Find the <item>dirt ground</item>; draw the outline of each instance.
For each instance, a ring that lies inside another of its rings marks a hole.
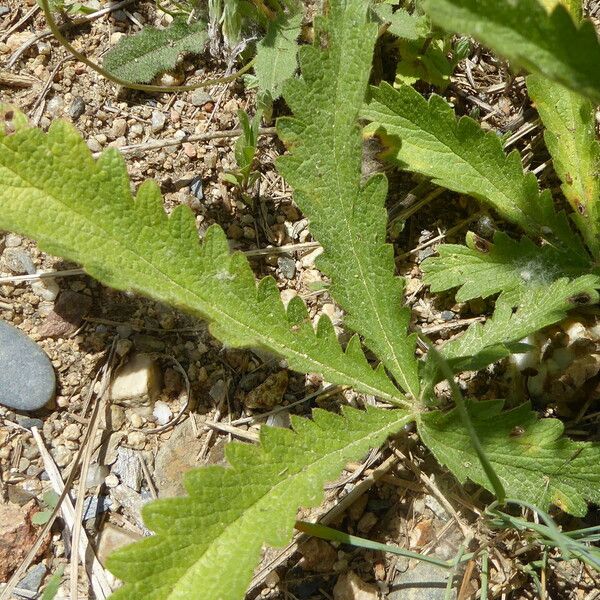
[[[318,394],[327,384],[316,377],[289,372],[284,362],[262,352],[225,349],[209,334],[205,324],[162,304],[106,288],[84,274],[59,275],[50,280],[20,282],[11,266],[0,258],[0,318],[17,326],[44,349],[51,359],[58,379],[56,399],[30,416],[0,407],[0,501],[30,515],[45,508],[43,494],[51,488],[46,464],[30,428],[38,426],[43,444],[64,480],[89,445],[91,456],[86,481],[73,480],[71,490],[85,492],[84,533],[102,561],[112,548],[147,534],[139,510],[150,498],[182,494],[181,474],[193,466],[223,463],[223,446],[233,438],[252,443],[262,422],[287,427],[290,414],[308,415],[312,406],[336,409],[342,404],[362,406],[375,400],[337,389]],[[200,235],[215,221],[226,230],[232,248],[248,251],[257,276],[274,275],[285,300],[299,294],[307,303],[313,320],[326,313],[340,330],[342,314],[327,292],[325,277],[313,266],[319,249],[286,184],[274,169],[274,160],[284,149],[272,134],[261,135],[258,162],[260,177],[251,208],[218,175],[234,166],[233,145],[239,107],[254,113],[254,95],[239,81],[190,93],[146,94],[119,89],[73,59],[49,34],[35,1],[0,0],[0,18],[0,101],[14,104],[43,130],[59,117],[75,124],[95,154],[110,146],[122,150],[134,187],[149,177],[160,183],[167,211],[182,203],[194,210]],[[445,558],[452,558],[462,546],[469,551],[486,544],[491,549],[490,598],[539,598],[525,565],[540,558],[540,552],[519,535],[490,532],[481,516],[489,496],[474,486],[461,486],[438,466],[411,429],[379,451],[373,452],[360,464],[349,465],[340,479],[328,487],[324,506],[306,516],[328,515],[326,522],[347,532]],[[412,324],[437,340],[447,339],[486,314],[487,302],[455,303],[452,293],[432,297],[422,283],[419,265],[441,241],[461,243],[469,226],[485,237],[487,228],[498,224],[473,201],[440,192],[405,175],[392,174],[389,215],[406,225],[389,229],[397,251],[398,273],[406,277],[406,297],[415,317]],[[343,599],[350,571],[360,578],[354,598],[443,598],[445,580],[434,567],[390,555],[312,539],[267,552],[247,598]],[[467,65],[460,65],[446,94],[461,113],[475,115],[490,129],[512,135],[528,166],[549,178],[539,124],[525,94],[523,78],[513,76],[502,62],[475,48]],[[68,35],[76,47],[96,62],[125,33],[136,32],[141,24],[165,25],[153,2],[129,2],[123,7],[72,29]],[[98,398],[100,370],[129,362],[137,352],[149,356],[157,372],[159,410],[142,402],[119,406]],[[68,597],[71,530],[60,517],[26,572],[42,574],[37,588],[22,597],[33,598],[61,566],[66,572],[57,597]],[[582,565],[551,560],[545,585],[553,599],[594,599],[599,584]],[[463,380],[465,389],[481,398],[504,397],[512,382],[502,365]],[[30,241],[8,233],[0,236],[0,251],[17,247],[32,259],[36,271],[66,271],[78,267],[42,253]],[[185,60],[170,80],[177,82],[224,75],[230,65],[208,54]],[[479,580],[469,563],[455,574],[461,598],[475,598]],[[33,524],[18,539],[10,572],[22,564],[41,527]],[[88,571],[79,567],[79,598],[96,598]],[[100,412],[93,436],[83,444],[96,403]],[[563,519],[564,526],[595,525],[599,516],[593,511],[585,522]],[[268,405],[251,408],[254,389],[267,382],[260,390]],[[365,170],[384,169],[366,148]],[[93,576],[118,585],[100,563]],[[210,133],[214,139],[189,141]]]

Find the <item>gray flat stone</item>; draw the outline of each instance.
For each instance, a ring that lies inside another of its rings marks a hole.
[[[53,367],[48,357],[39,346],[19,330],[8,323],[0,319],[0,404],[19,411],[33,411],[42,407],[54,396],[56,382]]]

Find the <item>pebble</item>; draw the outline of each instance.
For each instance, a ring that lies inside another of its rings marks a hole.
[[[95,487],[104,483],[105,480],[109,473],[109,468],[105,465],[101,465],[97,463],[93,463],[89,466],[88,470],[85,483],[87,488]]]
[[[112,505],[112,501],[107,495],[101,495],[99,496],[93,496],[87,497],[84,501],[83,512],[82,517],[84,521],[95,518],[100,514],[107,511]]]
[[[295,276],[296,270],[296,263],[294,259],[290,257],[282,256],[278,258],[278,266],[283,277],[287,279],[291,279]]]
[[[39,563],[31,568],[24,578],[19,581],[17,588],[31,592],[35,594],[38,591],[47,572],[46,566],[42,563]]]
[[[54,302],[60,292],[60,285],[52,278],[46,278],[32,282],[31,287],[34,294],[46,302]]]
[[[302,556],[302,568],[307,571],[314,572],[329,572],[332,568],[337,559],[337,552],[327,541],[317,538],[311,538],[301,545],[299,549]]]
[[[161,373],[156,362],[148,354],[134,354],[129,361],[117,373],[110,388],[110,396],[112,401],[123,406],[132,406],[147,405],[154,402],[160,392],[161,384]]]
[[[5,6],[0,6],[0,17],[3,16],[4,16],[10,13],[10,11],[9,7]]]
[[[197,107],[201,107],[209,102],[214,102],[214,101],[210,94],[203,89],[199,89],[192,92],[191,102],[193,106]]]
[[[65,439],[73,441],[78,441],[81,436],[81,427],[77,424],[73,423],[66,426],[62,434]]]
[[[141,488],[143,477],[142,467],[138,457],[138,453],[130,448],[120,447],[117,451],[117,461],[113,464],[111,472],[119,477],[120,482],[139,492]],[[141,440],[145,443],[145,435],[141,432],[131,432],[127,439],[129,444],[131,434],[141,434]]]
[[[447,583],[448,571],[440,567],[423,562],[418,562],[415,567],[398,573],[393,582],[394,591],[390,591],[388,596],[389,600],[443,600],[447,597],[445,593],[445,589]],[[455,598],[455,592],[453,592],[450,598]]]
[[[90,151],[95,152],[101,152],[102,150],[102,146],[98,140],[93,137],[90,137],[86,142],[87,145]]]
[[[108,522],[103,525],[98,544],[97,556],[103,566],[106,565],[107,557],[117,549],[130,544],[141,539],[142,536],[131,531],[120,528]]]
[[[56,383],[55,376],[51,362],[42,349],[19,330],[4,321],[0,321],[0,404],[21,411],[32,411],[41,408],[54,396]]]
[[[72,120],[76,120],[80,118],[84,114],[86,106],[85,102],[81,96],[78,96],[73,99],[67,111],[69,116]]]
[[[352,571],[348,571],[339,577],[333,590],[333,594],[334,600],[377,600],[379,597],[379,591],[378,587],[368,583],[361,579],[357,574]]]
[[[105,479],[105,485],[109,488],[113,488],[119,485],[119,480],[117,476],[111,473]]]
[[[453,311],[447,310],[445,310],[440,313],[441,320],[446,321],[450,321],[454,319],[456,315]]]
[[[36,270],[35,266],[28,251],[22,248],[14,247],[7,247],[2,254],[2,262],[13,274],[33,274]]]
[[[140,431],[131,431],[127,436],[127,443],[131,448],[136,449],[142,449],[145,445],[146,441],[146,437],[144,433]]]
[[[111,133],[114,138],[119,138],[125,135],[127,130],[127,121],[123,118],[116,118],[113,122],[111,128]]]
[[[189,158],[196,158],[197,154],[194,144],[187,142],[186,142],[182,144],[182,148],[185,155]]]
[[[8,248],[12,248],[17,247],[21,245],[23,240],[21,236],[18,235],[13,233],[10,233],[6,235],[5,242],[5,247]]]
[[[57,117],[61,115],[64,107],[64,99],[60,96],[55,96],[49,100],[46,105],[46,112],[52,117]]]
[[[154,407],[153,414],[156,419],[157,425],[162,426],[166,424],[171,420],[172,416],[172,412],[168,404],[162,401],[157,401]]]
[[[151,130],[153,133],[157,133],[161,131],[165,127],[166,121],[166,116],[162,111],[154,110],[151,117]]]
[[[84,317],[88,312],[92,305],[92,298],[89,296],[68,290],[64,290],[60,295],[53,309],[46,318],[39,330],[40,335],[44,337],[66,337],[76,331],[82,323]]]
[[[71,462],[72,456],[72,451],[64,445],[60,445],[55,448],[54,454],[54,459],[58,467],[65,467]]]

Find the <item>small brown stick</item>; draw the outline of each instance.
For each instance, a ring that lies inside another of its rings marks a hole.
[[[143,455],[140,453],[137,455],[147,484],[153,499],[158,499],[158,492],[153,480],[150,472]]]
[[[124,155],[136,154],[138,151],[143,152],[175,146],[179,146],[187,142],[200,142],[218,139],[237,138],[243,134],[242,129],[233,129],[235,130],[210,132],[190,135],[183,138],[170,138],[159,140],[154,140],[147,142],[125,146],[118,148],[119,152]],[[263,128],[259,129],[259,135],[276,135],[276,128],[272,127],[268,128]],[[94,158],[100,157],[101,151],[93,154]]]
[[[232,435],[239,438],[247,440],[251,442],[258,442],[260,438],[258,434],[250,431],[244,430],[240,428],[224,423],[211,421],[205,421],[204,424],[206,426]]]
[[[486,317],[480,316],[482,317],[476,317],[461,319],[444,323],[438,325],[434,325],[421,328],[420,331],[425,334],[437,333],[437,332],[449,329],[454,329],[458,328],[478,322],[482,322],[486,320]]]
[[[4,70],[0,70],[0,86],[3,86],[17,88],[28,88],[39,82],[39,80],[33,77],[27,75],[15,74]]]

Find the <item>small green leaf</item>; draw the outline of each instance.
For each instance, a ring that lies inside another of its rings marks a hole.
[[[470,195],[493,207],[503,217],[522,227],[535,238],[543,238],[569,255],[588,257],[580,238],[571,230],[565,214],[556,212],[549,191],[541,192],[534,174],[524,172],[518,152],[504,153],[501,139],[493,132],[484,132],[474,120],[467,117],[456,118],[452,109],[442,97],[433,94],[428,102],[413,88],[406,86],[396,89],[385,82],[378,87],[371,88],[372,99],[362,114],[372,122],[366,129],[366,133],[381,132],[389,149],[387,156],[397,162],[401,167],[430,177],[435,183],[457,192]]]
[[[208,36],[205,23],[201,21],[188,24],[185,18],[176,18],[168,28],[161,30],[149,26],[136,35],[122,38],[104,57],[104,67],[114,76],[133,83],[148,83],[160,72],[175,68],[181,55],[187,53],[201,53],[204,49]]]
[[[538,0],[425,0],[424,6],[434,23],[447,30],[474,37],[509,60],[533,73],[538,73],[600,103],[600,45],[595,28],[591,21],[586,20],[578,27],[565,7],[559,3],[550,15]]]
[[[348,461],[361,458],[370,448],[379,446],[389,435],[399,431],[413,417],[400,410],[386,411],[371,408],[365,412],[347,407],[342,416],[316,409],[311,420],[292,417],[295,432],[281,428],[262,427],[260,447],[233,442],[226,449],[226,457],[231,466],[227,468],[213,466],[191,471],[184,478],[189,497],[155,501],[143,507],[144,522],[156,535],[118,551],[109,558],[109,569],[127,584],[111,597],[115,600],[155,600],[176,598],[194,600],[231,600],[242,598],[264,544],[281,547],[290,541],[298,507],[318,506],[323,498],[323,484],[336,477]]]
[[[266,36],[257,45],[256,61],[254,69],[258,82],[259,90],[270,94],[272,100],[276,100],[281,95],[283,83],[288,79],[293,76],[297,68],[298,37],[300,33],[302,18],[301,10],[289,15],[282,13],[273,21],[269,25]]]
[[[468,409],[484,451],[504,486],[509,497],[529,502],[545,510],[552,504],[573,515],[584,516],[587,510],[586,501],[600,503],[600,444],[574,442],[562,436],[564,427],[558,419],[538,419],[528,403],[507,412],[502,412],[503,400],[477,401],[468,402]],[[462,484],[468,479],[491,491],[492,487],[482,468],[455,408],[447,413],[436,411],[423,414],[417,426],[422,439],[440,463],[448,467]]]
[[[430,285],[431,291],[438,292],[457,287],[456,300],[462,302],[480,297],[484,298],[498,293],[517,299],[527,290],[546,286],[557,279],[565,277],[573,278],[589,272],[590,265],[588,260],[580,260],[578,256],[558,252],[550,245],[537,246],[530,238],[525,236],[518,241],[501,232],[495,234],[493,243],[482,239],[470,231],[466,237],[467,246],[448,244],[441,245],[438,249],[439,256],[426,259],[421,266],[424,273],[424,282]]]

